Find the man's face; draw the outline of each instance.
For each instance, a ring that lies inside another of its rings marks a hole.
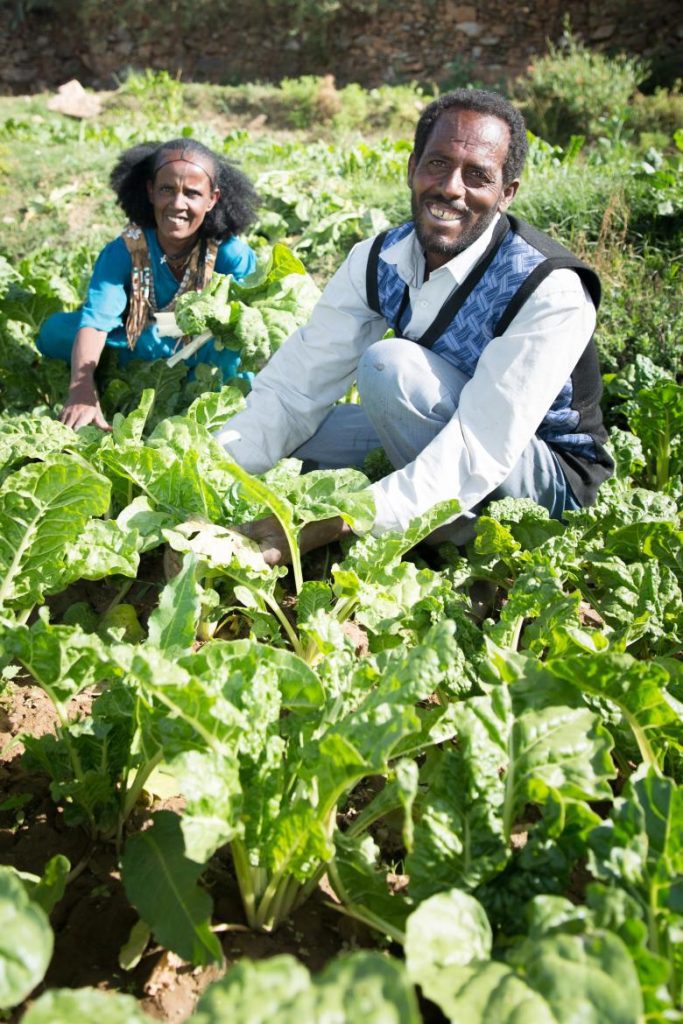
[[[412,154],[409,163],[408,183],[411,189],[412,214],[418,239],[425,251],[429,270],[435,270],[472,244],[486,229],[497,212],[507,209],[517,190],[519,181],[503,184],[503,168],[510,140],[510,132],[507,124],[495,116],[462,109],[451,109],[443,112],[435,123],[419,161]]]

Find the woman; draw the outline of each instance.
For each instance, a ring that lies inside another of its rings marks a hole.
[[[190,290],[201,290],[215,271],[242,279],[254,269],[256,262],[252,249],[237,237],[254,219],[258,198],[248,178],[202,144],[192,139],[176,139],[163,143],[145,143],[123,152],[109,178],[119,203],[130,222],[121,235],[104,248],[97,259],[83,308],[73,313],[58,313],[45,320],[36,343],[42,354],[71,362],[70,387],[60,420],[74,429],[92,423],[106,431],[110,429],[101,410],[93,376],[105,346],[118,348],[120,364],[133,359],[151,360],[169,357],[181,342],[175,334],[161,333],[153,315],[174,310],[176,297]],[[200,361],[218,365],[226,378],[235,374],[239,358],[233,351],[216,350],[211,340],[187,361],[190,367]]]

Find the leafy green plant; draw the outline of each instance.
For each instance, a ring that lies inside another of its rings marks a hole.
[[[588,48],[573,34],[567,22],[561,43],[548,43],[548,53],[535,60],[526,73],[515,81],[514,93],[521,106],[530,129],[551,143],[565,144],[572,135],[618,137],[627,119],[629,101],[639,83],[647,76],[647,65],[638,59],[624,55],[609,57]]]
[[[240,351],[240,366],[242,370],[258,372],[285,339],[306,321],[319,295],[318,290],[299,259],[282,244],[276,243],[249,277],[238,283],[231,276],[215,275],[205,291],[188,293],[179,299],[176,309],[176,318],[179,326],[187,335],[214,336],[218,348],[224,347]]]

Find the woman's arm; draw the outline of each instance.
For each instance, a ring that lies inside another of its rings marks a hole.
[[[103,350],[107,336],[106,332],[92,327],[81,327],[76,336],[71,357],[71,377],[68,395],[60,417],[61,422],[75,429],[91,423],[108,432],[111,428],[102,414],[94,379],[94,374]]]

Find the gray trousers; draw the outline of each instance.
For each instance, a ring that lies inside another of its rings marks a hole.
[[[366,350],[359,363],[356,382],[362,403],[335,406],[312,437],[291,454],[305,461],[305,468],[330,468],[361,467],[368,451],[381,446],[396,470],[412,462],[456,413],[461,392],[468,379],[462,372],[441,357],[411,341],[400,339],[387,339],[375,343]],[[512,497],[528,497],[547,509],[552,517],[560,519],[565,510],[579,508],[555,455],[544,441],[533,436],[509,476],[475,509],[461,516],[447,528],[447,538],[460,545],[473,537],[473,523],[483,504],[491,500]]]

